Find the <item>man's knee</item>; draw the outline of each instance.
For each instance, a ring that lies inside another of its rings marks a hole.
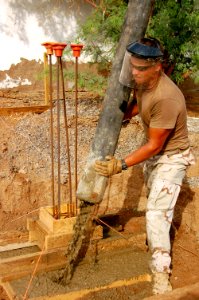
[[[146,222],[147,238],[149,247],[152,252],[157,248],[164,249],[162,250],[170,252],[170,238],[169,233],[171,224],[167,217],[165,212],[163,211],[157,210],[159,211],[153,210],[148,210],[146,213]]]
[[[150,193],[148,197],[147,208],[147,210],[158,211],[171,211],[174,209],[180,190],[180,186],[176,184],[170,182],[166,180],[159,179],[155,181],[154,182],[151,188]]]

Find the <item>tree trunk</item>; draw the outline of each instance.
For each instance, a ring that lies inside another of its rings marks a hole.
[[[125,87],[119,83],[119,78],[125,52],[128,44],[143,37],[148,23],[153,2],[153,0],[129,0],[128,7],[126,14],[122,32],[117,49],[107,90],[104,100],[103,107],[96,130],[95,134],[85,168],[79,183],[77,191],[77,197],[82,200],[92,203],[99,203],[103,197],[107,183],[107,178],[96,174],[93,167],[95,160],[104,159],[106,155],[113,155],[116,149],[117,144],[122,124],[123,114],[121,107],[124,101],[128,102],[131,90],[129,88]]]

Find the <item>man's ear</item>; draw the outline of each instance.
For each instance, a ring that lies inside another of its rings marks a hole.
[[[156,72],[160,72],[162,69],[162,65],[159,61],[155,66],[155,70]]]

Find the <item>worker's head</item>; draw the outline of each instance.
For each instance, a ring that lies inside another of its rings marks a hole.
[[[131,56],[146,60],[151,61],[158,61],[162,60],[163,56],[163,51],[162,47],[157,39],[153,38],[143,38],[139,40],[130,44],[127,46],[127,50],[131,55]]]
[[[151,38],[143,38],[140,40],[135,42],[128,45],[127,48],[128,53],[131,55],[131,65],[133,78],[138,85],[143,85],[147,84],[152,81],[158,77],[162,68],[163,51],[158,40]]]

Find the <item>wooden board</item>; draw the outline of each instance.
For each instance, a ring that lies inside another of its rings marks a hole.
[[[65,255],[66,249],[60,249],[58,250],[44,252],[40,251],[35,253],[27,254],[4,259],[0,260],[0,280],[1,284],[10,281],[26,276],[32,273],[39,258],[39,263],[37,268],[36,273],[54,270],[64,267],[66,264],[66,257]]]
[[[73,232],[73,228],[76,221],[76,217],[66,217],[58,219],[55,219],[53,216],[53,211],[51,206],[46,206],[48,207],[41,207],[39,211],[39,218],[41,222],[45,225],[47,229],[53,233],[63,233],[72,234]],[[69,208],[70,209],[69,205],[65,204],[61,206],[61,213],[68,213],[70,212]],[[73,211],[75,211],[75,210],[73,207]]]
[[[7,292],[6,293],[10,300],[17,299],[17,296],[12,287],[10,283],[9,282],[7,283],[8,282],[2,284],[3,289]]]
[[[4,107],[0,108],[0,116],[4,116],[9,115],[16,113],[26,113],[28,112],[41,113],[49,109],[51,107],[47,105],[42,105],[40,106],[32,106],[16,107]]]
[[[29,240],[31,242],[33,242],[37,244],[40,249],[42,249],[44,245],[46,251],[47,250],[55,249],[63,247],[67,247],[68,243],[72,237],[72,233],[68,233],[64,232],[56,233],[51,232],[44,223],[40,220],[34,220],[28,219]]]
[[[103,291],[107,289],[125,287],[123,286],[128,286],[143,282],[151,282],[151,275],[147,274],[140,274],[142,275],[132,277],[132,278],[125,280],[127,279],[115,281],[107,285],[94,288],[90,289],[85,289],[74,291],[68,293],[51,296],[48,295],[40,297],[29,298],[29,299],[36,300],[45,300],[49,299],[56,300],[66,300],[64,299],[76,300],[80,299],[91,293],[95,292],[99,292]],[[9,283],[7,282],[2,284],[3,287],[9,297],[10,300],[17,299],[17,295],[14,290],[11,282]]]

